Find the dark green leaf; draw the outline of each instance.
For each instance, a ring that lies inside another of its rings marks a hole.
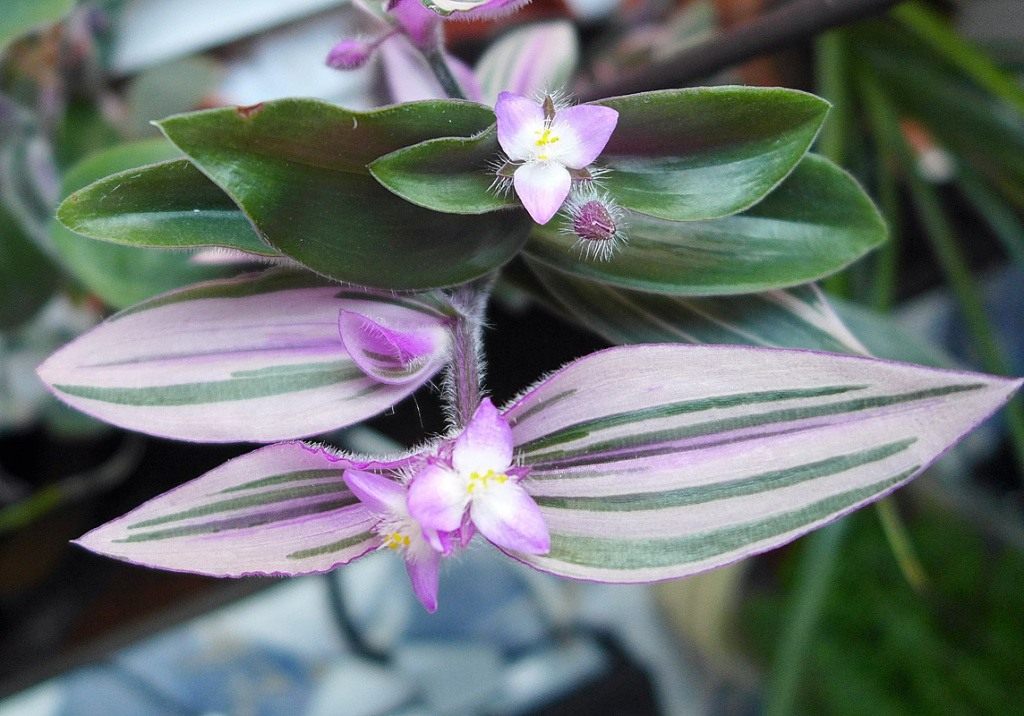
[[[131,169],[106,177],[72,194],[58,207],[57,218],[69,229],[89,237],[131,246],[186,248],[217,246],[268,256],[280,255],[256,234],[246,217],[223,191],[187,160],[179,159]]]
[[[759,201],[786,177],[809,148],[828,111],[828,103],[812,95],[786,88],[715,87],[651,92],[598,101],[619,111],[619,123],[597,165],[612,169],[599,183],[626,209],[676,222],[723,217],[744,210]],[[494,175],[491,165],[502,156],[493,129],[474,137],[437,139],[399,150],[372,163],[373,176],[392,191],[417,205],[443,212],[478,214],[519,204],[513,195],[500,196],[490,188]]]
[[[460,284],[495,269],[517,254],[529,225],[522,214],[495,214],[484,217],[467,217],[426,211],[394,195],[374,180],[365,166],[383,154],[436,137],[467,136],[483,130],[493,122],[493,113],[484,106],[460,101],[432,101],[412,103],[365,113],[353,112],[320,101],[288,99],[247,108],[227,108],[171,117],[160,124],[167,136],[232,197],[271,245],[313,270],[334,279],[387,289],[419,289]]]
[[[53,221],[51,227],[53,241],[65,268],[89,289],[114,308],[123,308],[161,292],[201,280],[224,275],[224,269],[192,264],[190,254],[182,252],[166,252],[100,242],[80,236]],[[180,153],[164,140],[124,144],[91,156],[70,170],[64,179],[62,190],[64,196],[100,178],[126,169],[169,159]]]
[[[551,266],[576,275],[627,288],[680,295],[719,295],[749,293],[807,283],[839,270],[885,240],[886,230],[883,220],[860,186],[844,171],[822,157],[809,155],[780,187],[761,202],[743,214],[710,221],[694,222],[671,222],[635,214],[627,216],[624,232],[628,238],[607,262],[582,259],[580,249],[562,217],[534,230],[526,250],[528,255]]]

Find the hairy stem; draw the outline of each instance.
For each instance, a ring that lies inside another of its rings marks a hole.
[[[588,100],[655,89],[675,88],[756,56],[786,47],[834,27],[850,22],[863,19],[886,10],[896,4],[899,0],[792,0],[758,19],[633,73],[623,74],[614,81],[585,88],[579,93],[583,99]]]
[[[495,277],[486,277],[454,289],[450,298],[458,313],[453,329],[453,348],[452,359],[446,378],[446,393],[456,428],[466,426],[481,401],[481,387],[483,376],[482,339],[483,316]]]

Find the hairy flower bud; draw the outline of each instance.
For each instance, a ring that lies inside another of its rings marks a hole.
[[[578,250],[582,258],[602,261],[610,259],[618,246],[627,239],[623,229],[623,211],[608,195],[598,193],[592,187],[574,194],[565,205],[566,219],[563,231],[575,239],[574,249]]]

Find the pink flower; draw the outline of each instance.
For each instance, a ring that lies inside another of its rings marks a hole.
[[[525,469],[512,467],[513,441],[509,424],[488,398],[480,404],[469,423],[452,445],[449,461],[438,456],[412,478],[408,495],[409,512],[427,532],[448,533],[460,530],[464,543],[471,536],[470,525],[499,547],[529,554],[546,554],[550,548],[549,533],[538,506],[519,483],[525,475]]]
[[[343,478],[349,489],[378,520],[373,530],[380,538],[382,548],[388,548],[402,554],[415,594],[428,612],[436,612],[438,601],[439,569],[441,553],[434,548],[418,522],[411,517],[407,505],[407,488],[396,480],[371,472],[351,468],[345,470]],[[433,541],[439,541],[438,535],[430,535]]]
[[[546,224],[560,208],[569,194],[573,178],[571,170],[585,170],[604,149],[617,123],[619,113],[611,108],[594,105],[579,105],[557,110],[549,96],[542,105],[523,96],[504,91],[499,95],[496,107],[498,141],[514,169],[512,180],[516,193],[531,217],[539,224]]]

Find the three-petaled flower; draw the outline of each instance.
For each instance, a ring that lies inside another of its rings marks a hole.
[[[484,399],[461,434],[455,440],[442,442],[434,455],[426,457],[424,466],[415,471],[407,485],[397,480],[372,472],[350,468],[345,470],[344,479],[349,488],[377,519],[374,529],[383,547],[402,552],[415,593],[428,611],[436,611],[440,558],[450,553],[456,544],[466,545],[477,530],[500,548],[530,554],[546,554],[551,546],[547,527],[536,503],[519,483],[526,475],[526,470],[512,466],[513,446],[512,433],[507,421],[488,399]]]
[[[523,96],[505,91],[499,95],[495,108],[498,142],[510,161],[499,169],[499,178],[507,178],[509,171],[517,195],[532,218],[539,224],[546,224],[557,212],[569,194],[574,178],[589,179],[588,166],[594,162],[606,146],[618,120],[618,112],[612,108],[596,105],[578,105],[558,109],[549,95],[541,104]]]

